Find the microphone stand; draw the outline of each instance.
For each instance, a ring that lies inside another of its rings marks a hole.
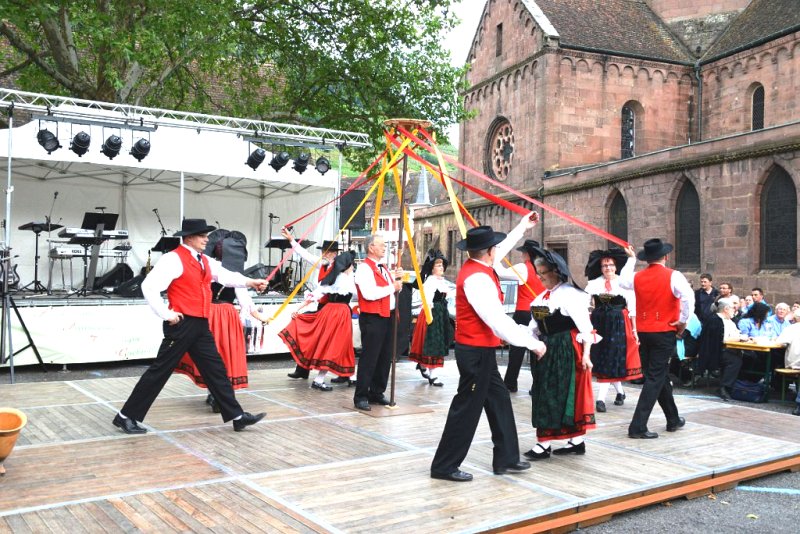
[[[58,191],[56,191],[53,198],[49,214],[46,217],[45,222],[47,226],[48,234],[48,244],[51,236],[51,230],[50,226],[51,226],[52,215],[58,194]]]
[[[269,223],[269,229],[268,242],[272,240],[273,221],[279,221],[280,217],[276,215],[273,215],[273,213],[268,213]],[[271,247],[269,247],[268,254],[268,264],[270,269],[274,268],[273,267],[271,261]]]
[[[157,208],[154,208],[152,211],[154,212],[161,228],[161,236],[163,237],[167,235],[167,233],[161,219]]]

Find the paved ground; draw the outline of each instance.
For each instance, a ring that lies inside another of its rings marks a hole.
[[[743,483],[733,490],[691,500],[680,499],[667,503],[652,506],[617,516],[607,523],[582,530],[595,534],[658,532],[689,533],[764,533],[797,532],[800,528],[800,473],[783,473]],[[45,374],[40,368],[29,366],[16,369],[15,378],[17,383],[131,376],[139,376],[149,363],[139,361],[108,364],[75,365],[64,371],[52,366]],[[293,369],[294,363],[289,356],[251,357],[248,364],[251,369],[280,368]],[[695,388],[676,387],[676,394],[698,396],[715,399],[716,382],[712,379],[708,385],[702,382]],[[794,405],[789,402],[782,403],[777,393],[771,402],[763,404],[741,403],[763,410],[789,413]],[[0,385],[10,382],[8,368],[0,371]],[[502,355],[497,362],[503,366],[505,361]]]

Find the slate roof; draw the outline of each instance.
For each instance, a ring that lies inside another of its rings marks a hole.
[[[703,57],[703,62],[728,55],[740,48],[752,46],[759,40],[773,36],[777,37],[784,34],[800,30],[800,0],[753,0],[747,8],[733,21],[729,27],[720,37],[706,52]]]

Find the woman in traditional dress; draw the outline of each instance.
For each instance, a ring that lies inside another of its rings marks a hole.
[[[550,441],[568,439],[567,445],[552,452],[556,455],[585,453],[585,443],[582,437],[588,429],[595,427],[594,403],[591,379],[592,363],[590,357],[591,345],[600,341],[600,337],[594,332],[589,313],[589,296],[575,285],[565,261],[558,253],[542,249],[542,254],[533,261],[536,271],[546,290],[533,300],[531,329],[547,346],[546,354],[532,362],[533,372],[532,423],[536,430],[537,442],[524,456],[530,459],[538,460],[549,458],[551,453]]]
[[[352,313],[349,303],[356,290],[353,272],[354,256],[351,252],[347,251],[336,256],[331,269],[311,294],[312,300],[318,300],[327,295],[327,302],[322,309],[314,313],[294,314],[289,324],[278,334],[289,349],[292,356],[300,367],[319,370],[318,375],[311,384],[311,388],[323,391],[331,391],[333,387],[325,383],[325,377],[329,371],[338,376],[349,378],[355,373],[355,358],[352,337]]]
[[[621,382],[642,378],[642,373],[635,322],[635,296],[633,291],[622,289],[619,284],[617,272],[626,269],[633,271],[636,262],[632,248],[629,253],[619,247],[608,250],[596,250],[591,252],[585,270],[588,281],[585,291],[592,297],[593,310],[591,314],[591,322],[602,340],[591,347],[592,372],[599,385],[595,404],[596,412],[606,412],[605,400],[610,384],[615,388],[616,394],[614,405],[623,406],[626,397]]]
[[[443,275],[449,263],[446,257],[438,250],[430,250],[420,272],[423,283],[424,297],[432,313],[432,322],[428,326],[423,309],[418,315],[409,356],[410,360],[417,362],[417,368],[430,385],[440,387],[444,384],[431,374],[431,369],[443,367],[445,357],[449,352],[449,348],[453,338],[453,333],[447,307],[447,294],[449,289]]]

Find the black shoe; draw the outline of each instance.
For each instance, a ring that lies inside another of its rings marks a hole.
[[[138,425],[137,422],[132,419],[128,418],[124,418],[117,414],[113,420],[113,424],[127,434],[143,434],[147,432],[147,429]]]
[[[574,454],[581,455],[585,454],[585,442],[581,442],[580,444],[576,445],[570,440],[566,446],[552,451],[552,455],[559,455]]]
[[[212,394],[210,393],[208,393],[206,400],[206,404],[211,405],[214,398]]]
[[[506,383],[506,386],[509,392],[511,393],[515,393],[518,391],[518,387],[517,384],[510,384]]]
[[[427,380],[429,381],[429,385],[437,387],[443,387],[443,383],[439,381],[437,377],[431,377]]]
[[[536,444],[538,445],[523,454],[527,459],[534,461],[546,459],[550,457],[551,453],[551,447],[544,448],[540,445]],[[537,446],[542,449],[540,453],[534,450]]]
[[[354,403],[355,408],[359,410],[367,411],[371,411],[371,408],[367,400],[359,400]]]
[[[529,462],[523,461],[519,461],[514,464],[507,466],[499,468],[494,468],[494,475],[502,475],[508,472],[520,472],[528,469],[532,466]]]
[[[626,395],[623,393],[618,393],[614,401],[614,405],[620,406],[623,405],[626,398]]]
[[[317,389],[323,391],[332,391],[333,387],[324,383],[313,381],[311,385],[312,390],[313,389]]]
[[[296,371],[287,374],[288,377],[294,379],[308,379],[309,377],[308,373],[304,373]]]
[[[681,428],[685,425],[685,418],[681,417],[679,417],[676,423],[668,423],[666,427],[666,431],[669,432],[674,432]]]
[[[796,416],[800,416],[800,405],[797,405],[793,410],[791,413],[791,414]]]
[[[658,434],[654,432],[646,431],[641,433],[635,433],[629,432],[628,437],[632,439],[654,439],[658,438]]]
[[[416,370],[419,370],[423,378],[424,378],[428,380],[430,379],[430,373],[429,369],[425,368],[421,364],[417,363],[416,368]]]
[[[726,387],[721,387],[717,392],[717,394],[722,400],[727,402],[731,400],[730,396],[725,388]]]
[[[221,409],[218,402],[217,401],[213,396],[214,395],[209,395],[211,401],[207,401],[209,404],[211,408],[213,413],[221,413]]]
[[[248,412],[244,412],[241,418],[233,420],[233,427],[234,431],[239,432],[244,430],[248,426],[253,425],[265,417],[266,413],[264,412],[254,415]]]
[[[368,403],[373,404],[385,406],[390,406],[390,401],[385,397],[383,396],[379,398],[373,398],[369,399]]]
[[[350,380],[346,377],[344,377],[338,376],[331,379],[331,383],[346,383]]]
[[[348,387],[356,387],[357,381],[355,380],[348,379]]]
[[[600,400],[596,401],[596,411],[602,413],[606,412],[606,406],[604,401]]]
[[[473,475],[469,473],[459,470],[457,470],[450,473],[444,474],[438,473],[431,471],[431,478],[435,479],[451,481],[458,482],[464,482],[473,480]]]

